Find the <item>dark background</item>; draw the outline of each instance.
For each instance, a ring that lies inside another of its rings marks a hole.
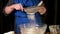
[[[46,14],[42,16],[45,23],[49,25],[58,24],[59,24],[59,20],[57,19],[60,19],[59,16],[58,12],[59,13],[58,11],[57,13],[57,0],[44,0],[45,5],[47,9],[47,10]],[[3,8],[4,8],[8,1],[9,0],[0,0],[0,23],[1,29],[1,33],[4,33],[9,31],[14,30],[14,16],[12,12],[9,16],[5,16],[3,12]],[[47,30],[48,30],[48,29],[47,28]]]
[[[0,28],[1,32],[2,34],[2,22],[3,24],[2,19],[2,12],[1,14],[2,8],[2,0],[0,0],[0,5],[1,3],[0,8],[0,24],[1,30]]]

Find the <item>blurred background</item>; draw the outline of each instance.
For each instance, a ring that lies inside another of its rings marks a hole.
[[[45,24],[50,25],[58,24],[56,25],[60,24],[60,22],[59,24],[60,20],[59,22],[60,18],[59,15],[60,17],[59,13],[60,14],[57,10],[57,0],[43,0],[46,8],[47,10],[46,14],[42,15],[42,16],[43,23],[47,23]],[[9,16],[5,16],[3,12],[3,10],[6,5],[8,1],[9,0],[0,0],[0,21],[1,33],[4,33],[10,31],[14,31],[14,16],[12,12]],[[47,30],[48,32],[48,29]]]

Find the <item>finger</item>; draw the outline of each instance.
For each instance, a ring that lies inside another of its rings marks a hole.
[[[24,11],[23,10],[23,6],[21,5],[20,5],[20,10]]]
[[[23,7],[21,5],[21,9],[23,12]]]

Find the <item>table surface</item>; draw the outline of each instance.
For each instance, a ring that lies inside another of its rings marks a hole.
[[[45,34],[50,34],[50,32],[46,32]]]

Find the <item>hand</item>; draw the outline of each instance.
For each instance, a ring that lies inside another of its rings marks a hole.
[[[44,7],[40,7],[37,9],[40,14],[42,15],[46,13],[46,8]]]
[[[22,10],[23,12],[23,8],[22,4],[15,4],[14,3],[13,8],[17,10]]]
[[[4,7],[6,8],[4,9],[6,14],[10,14],[14,9],[18,10],[22,10],[23,12],[23,6],[20,4],[14,4],[12,5]]]
[[[45,14],[46,13],[46,9],[47,8],[43,7],[43,1],[40,2],[40,4],[39,2],[37,6],[39,6],[37,9],[41,15]]]

